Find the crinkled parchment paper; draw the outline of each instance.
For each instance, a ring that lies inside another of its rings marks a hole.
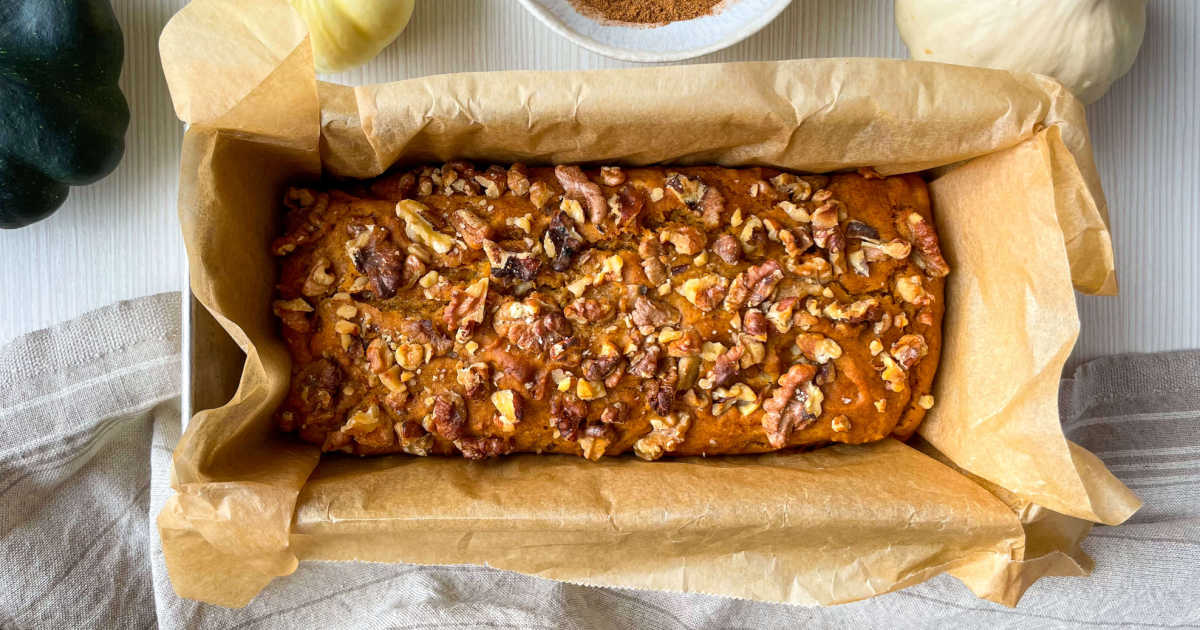
[[[195,294],[247,354],[239,389],[228,405],[195,415],[174,454],[174,495],[158,517],[168,569],[181,596],[237,607],[305,559],[482,564],[578,583],[700,592],[805,604],[833,604],[876,595],[951,571],[982,597],[1012,605],[1038,576],[1086,574],[1091,562],[1077,547],[1093,522],[1120,523],[1140,505],[1094,456],[1064,439],[1056,407],[1059,375],[1079,330],[1073,290],[1110,295],[1117,290],[1105,208],[1080,104],[1058,83],[1033,75],[895,60],[831,59],[588,72],[516,72],[446,75],[354,88],[318,83],[304,26],[284,1],[195,0],[166,26],[159,46],[178,116],[190,124],[183,147],[179,204]],[[318,449],[274,434],[270,416],[288,387],[289,361],[269,308],[275,266],[267,246],[279,228],[280,200],[287,183],[321,176],[372,177],[393,165],[451,158],[490,162],[771,165],[805,172],[870,166],[889,173],[936,169],[931,191],[944,248],[952,267],[936,405],[912,446],[893,441],[788,454],[648,462],[622,457],[591,463],[578,458],[523,455],[485,462],[395,456],[363,460],[319,457]]]

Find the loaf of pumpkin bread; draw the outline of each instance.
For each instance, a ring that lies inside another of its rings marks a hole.
[[[292,188],[286,193],[286,231],[271,246],[281,265],[274,309],[293,360],[291,388],[276,416],[279,427],[327,450],[359,454],[460,455],[474,459],[519,452],[577,454],[593,460],[631,451],[641,458],[733,454],[910,436],[934,402],[929,392],[938,362],[946,264],[938,246],[925,182],[917,175],[882,177],[872,170],[823,176],[797,175],[769,168],[669,167],[640,168],[506,167],[450,162],[322,190]]]

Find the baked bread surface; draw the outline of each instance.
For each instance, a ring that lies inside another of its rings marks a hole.
[[[458,454],[474,459],[517,452],[578,454],[592,459],[632,451],[642,458],[749,453],[830,443],[858,443],[911,435],[934,400],[929,393],[938,362],[946,264],[939,250],[925,182],[917,175],[882,177],[870,170],[826,176],[800,176],[768,168],[672,167],[580,169],[576,166],[487,168],[455,161],[438,167],[420,167],[332,190],[289,189],[284,234],[271,245],[281,267],[274,309],[293,360],[291,389],[276,415],[279,427],[328,450],[364,455],[404,452],[417,455]]]

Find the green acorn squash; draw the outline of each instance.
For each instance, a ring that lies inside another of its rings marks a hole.
[[[129,120],[129,108],[117,84],[123,57],[122,33],[108,0],[0,0],[0,228],[15,228],[33,223],[53,213],[66,199],[69,187],[89,184],[107,175],[118,165],[124,151],[124,136]]]

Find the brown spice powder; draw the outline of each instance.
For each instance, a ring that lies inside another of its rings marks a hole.
[[[598,17],[608,20],[620,22],[646,24],[659,24],[692,19],[712,14],[715,6],[723,0],[571,0],[572,4],[583,14],[593,18]]]

